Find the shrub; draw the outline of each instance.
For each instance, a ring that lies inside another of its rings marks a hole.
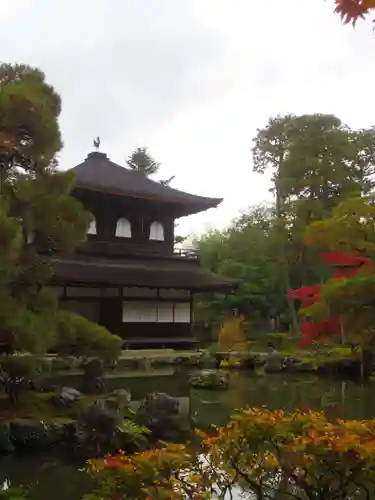
[[[31,389],[35,389],[42,380],[48,368],[46,363],[41,359],[29,354],[16,354],[12,355],[0,355],[0,382],[3,386],[6,393],[12,404],[18,403],[20,397],[23,392]]]
[[[4,484],[0,491],[0,499],[3,500],[26,500],[28,496],[28,490],[22,487],[13,487],[6,483],[7,484]]]
[[[247,339],[246,335],[245,322],[243,317],[237,317],[233,316],[224,320],[220,328],[219,333],[219,345],[222,350],[233,350],[237,346],[245,344]]]
[[[137,423],[129,419],[125,419],[119,424],[118,429],[121,435],[121,444],[124,449],[128,449],[132,447],[140,448],[147,440],[147,438],[150,434],[150,430],[143,426],[138,425]]]
[[[214,355],[219,352],[220,352],[221,348],[219,344],[220,343],[215,342],[215,343],[210,344],[207,349],[207,351],[210,355]]]
[[[287,333],[277,332],[271,332],[264,335],[264,340],[266,344],[271,344],[278,350],[284,350],[296,348],[297,342],[296,338],[292,337]]]
[[[85,318],[76,314],[61,310],[58,324],[59,342],[57,349],[63,351],[67,349],[74,355],[88,357],[97,357],[110,362],[116,360],[120,354],[123,342],[121,338],[112,334],[104,327],[92,322]]]
[[[77,436],[79,440],[79,446],[86,456],[99,456],[107,451],[117,451],[121,449],[125,449],[131,451],[139,450],[141,445],[147,440],[147,436],[150,432],[147,428],[140,426],[129,418],[124,418],[123,413],[110,408],[104,401],[98,400],[84,410],[78,419],[77,428]]]
[[[202,434],[201,455],[191,452],[188,445],[166,445],[162,448],[127,456],[122,453],[87,463],[87,471],[99,482],[99,489],[85,498],[93,500],[118,498],[194,500],[216,498],[231,498],[236,489],[239,498],[258,499],[270,498],[323,499],[328,500],[358,498],[374,498],[375,488],[375,421],[359,421],[329,420],[323,413],[298,411],[289,413],[279,410],[273,412],[263,409],[244,409],[234,414],[226,427],[213,429],[211,435]]]

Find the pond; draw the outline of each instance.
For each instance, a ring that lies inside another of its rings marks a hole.
[[[232,410],[245,406],[265,406],[271,409],[282,408],[288,410],[300,408],[325,409],[328,414],[353,419],[367,419],[375,416],[375,382],[356,383],[351,381],[322,378],[306,375],[276,375],[258,376],[241,372],[231,373],[229,390],[224,392],[190,389],[188,383],[188,373],[182,370],[160,372],[148,373],[147,376],[113,380],[113,388],[123,387],[131,390],[134,400],[140,399],[150,392],[156,391],[163,392],[190,402],[190,415],[196,427],[207,428],[210,424],[222,425],[226,423]],[[55,457],[47,456],[24,455],[3,457],[0,464],[0,482],[10,480],[13,485],[20,484],[27,485],[39,481],[30,500],[50,500],[52,496],[56,500],[79,500],[84,492],[90,491],[90,480],[79,470],[77,465],[64,463]]]

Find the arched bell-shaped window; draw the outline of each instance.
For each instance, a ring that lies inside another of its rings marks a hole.
[[[150,234],[149,238],[150,240],[159,241],[164,241],[164,228],[162,224],[159,222],[155,221],[151,223],[150,228]]]
[[[131,224],[129,220],[125,218],[121,218],[117,221],[116,232],[116,237],[118,237],[131,238],[132,234],[131,228]]]
[[[88,235],[96,235],[97,233],[96,222],[95,218],[90,222],[87,232]]]

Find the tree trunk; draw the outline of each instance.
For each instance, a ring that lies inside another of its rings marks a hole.
[[[278,184],[278,179],[275,180],[276,190],[276,214],[278,231],[278,235],[280,243],[280,255],[283,272],[284,289],[287,296],[287,302],[290,315],[291,323],[291,331],[292,335],[296,335],[298,332],[298,324],[296,311],[294,305],[294,301],[289,298],[288,292],[291,288],[291,283],[289,273],[289,268],[286,249],[286,233],[284,223],[282,219],[282,201],[280,192]],[[281,164],[281,158],[280,161]]]
[[[364,365],[364,349],[361,345],[361,356],[360,371],[360,375],[363,380],[364,377],[364,372],[365,374]]]

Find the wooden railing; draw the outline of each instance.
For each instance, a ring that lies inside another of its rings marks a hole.
[[[142,257],[179,258],[194,261],[199,261],[199,254],[196,249],[184,248],[173,248],[165,242],[151,242],[144,244],[140,244],[131,241],[127,242],[117,242],[107,241],[89,240],[77,248],[76,252],[94,256],[123,257],[137,256]],[[47,242],[38,242],[37,246],[38,252],[52,254],[59,250],[53,243]]]
[[[195,249],[187,249],[181,248],[183,249],[175,249],[174,251],[174,255],[184,258],[190,259],[193,260],[199,260],[199,254],[197,250]]]

